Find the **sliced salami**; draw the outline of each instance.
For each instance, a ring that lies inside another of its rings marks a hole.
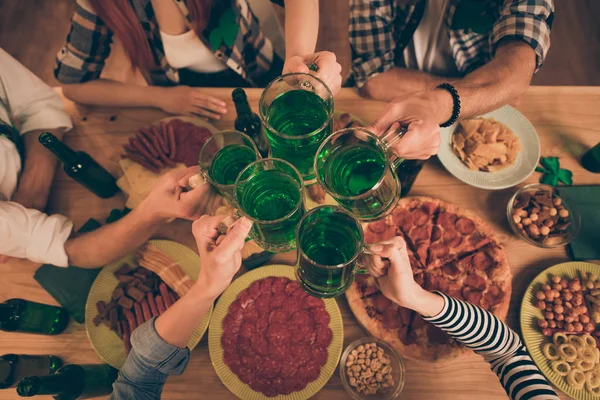
[[[309,362],[312,356],[311,348],[309,345],[301,343],[297,343],[290,347],[290,352],[292,356],[296,359],[298,365],[300,366],[304,365]]]
[[[277,279],[276,277],[272,284],[271,289],[273,293],[283,293],[285,288],[285,287],[290,280],[288,278],[282,277],[278,277]]]
[[[397,209],[393,211],[392,218],[393,222],[399,227],[401,227],[407,224],[408,224],[408,228],[410,229],[410,225],[412,225],[412,217],[410,211],[403,209],[397,208]]]
[[[455,230],[447,230],[443,235],[443,239],[444,243],[448,245],[451,248],[455,248],[459,246],[462,243],[463,239]]]
[[[252,283],[247,290],[248,290],[249,295],[254,299],[258,298],[260,296],[261,292],[260,285],[261,285],[261,281],[260,280]]]
[[[330,315],[328,311],[324,308],[318,307],[319,308],[315,308],[311,309],[312,313],[312,315],[316,324],[320,326],[328,326],[330,321]]]
[[[299,366],[295,360],[291,359],[290,359],[283,362],[281,362],[281,368],[279,376],[284,379],[290,378],[294,376],[298,370]]]
[[[424,226],[420,226],[420,227],[415,228],[410,232],[409,236],[411,240],[415,243],[420,241],[427,240],[430,238],[430,234],[428,228]]]
[[[325,304],[323,300],[312,296],[309,296],[305,301],[303,307],[303,308],[307,309],[314,308],[324,308]]]
[[[387,225],[384,219],[379,221],[370,223],[368,226],[368,229],[375,233],[376,233],[380,234],[386,231]]]
[[[289,295],[293,294],[296,290],[300,288],[299,284],[295,281],[291,281],[286,284],[284,291]]]
[[[229,314],[224,318],[222,326],[225,333],[238,333],[242,324],[243,320],[243,314],[239,313],[241,314],[234,315],[236,314]]]
[[[254,323],[258,320],[259,316],[257,309],[253,306],[246,308],[244,315],[244,322],[253,323]]]
[[[317,327],[317,338],[315,342],[316,346],[328,347],[331,343],[333,337],[333,333],[331,329],[327,326],[321,326],[323,325]]]
[[[315,320],[312,313],[307,310],[301,310],[303,309],[297,311],[291,316],[290,321],[292,326],[297,327],[302,327],[306,326],[311,328],[315,325]]]
[[[490,269],[494,264],[494,262],[492,258],[488,256],[485,252],[481,251],[476,253],[475,253],[472,258],[472,263],[474,267],[482,271],[486,271]]]
[[[271,308],[270,306],[271,296],[272,298],[271,293],[269,289],[269,292],[261,294],[255,301],[255,306],[258,313],[260,315],[268,314]]]
[[[263,335],[266,331],[269,325],[269,314],[265,314],[260,316],[256,323],[255,327],[258,334]]]
[[[260,281],[260,290],[262,294],[270,293],[272,290],[272,285],[276,278],[272,277],[268,277],[263,279]]]
[[[457,231],[463,235],[469,235],[475,231],[475,224],[471,219],[464,217],[460,217],[462,218],[457,219],[455,223],[455,227]]]
[[[309,383],[317,379],[320,373],[320,366],[316,360],[313,360],[308,362],[304,365],[299,368],[297,372],[296,377],[305,381]]]
[[[265,356],[269,354],[269,344],[265,336],[261,335],[263,334],[256,333],[250,338],[252,347],[256,353],[257,354],[261,356]]]
[[[256,366],[257,370],[257,375],[268,379],[272,379],[276,377],[279,373],[281,369],[281,365],[280,362],[272,358],[262,358]]]
[[[313,359],[317,362],[319,366],[323,366],[327,363],[328,357],[328,349],[325,347],[318,346],[312,348],[312,355]]]
[[[270,312],[269,317],[269,325],[282,325],[287,323],[289,316],[289,314],[283,309],[275,309]]]
[[[267,339],[269,343],[278,346],[283,346],[287,345],[290,341],[292,333],[292,329],[286,325],[271,325],[267,328],[266,335]]]
[[[241,326],[240,328],[239,335],[241,338],[246,338],[251,339],[252,337],[256,332],[254,324],[246,322],[244,322]]]
[[[416,209],[412,211],[412,223],[417,226],[422,226],[426,224],[429,220],[429,216],[428,213],[420,209]]]
[[[433,226],[432,230],[431,241],[434,242],[438,240],[442,237],[442,231],[440,227],[436,225],[437,226]]]
[[[298,302],[296,298],[290,296],[283,302],[282,309],[289,315],[291,315],[302,308],[302,302]]]
[[[236,349],[238,345],[238,335],[236,334],[228,333],[224,333],[221,337],[221,343],[224,349]]]
[[[296,328],[292,333],[292,337],[291,339],[292,343],[299,343],[311,345],[315,344],[316,338],[316,327],[302,327],[300,328]]]
[[[270,302],[270,307],[271,309],[282,308],[283,306],[283,302],[289,297],[283,292],[283,288],[281,292],[274,293],[271,297]]]
[[[457,217],[455,214],[453,214],[446,212],[441,212],[438,214],[437,223],[446,230],[450,230],[450,229],[454,230],[454,227]]]

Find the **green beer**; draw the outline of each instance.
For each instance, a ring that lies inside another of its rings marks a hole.
[[[118,371],[107,364],[79,365],[72,364],[60,368],[55,374],[42,376],[33,376],[25,378],[18,383],[17,390],[17,394],[21,397],[31,397],[39,395],[53,395],[56,400],[66,400],[85,399],[109,395],[112,391],[112,385],[118,376]]]
[[[218,151],[214,157],[209,172],[211,178],[216,182],[223,185],[230,185],[234,184],[241,170],[249,164],[257,159],[255,152],[252,148],[242,145],[231,144],[233,145],[228,145]]]
[[[254,222],[250,235],[258,244],[266,250],[274,252],[281,252],[290,250],[295,247],[295,230],[304,212],[303,204],[302,181],[297,170],[290,164],[282,160],[274,159],[263,159],[251,164],[239,174],[236,184],[236,201],[241,212]]]
[[[329,206],[320,206],[309,212],[302,220],[297,230],[298,255],[296,269],[296,274],[301,285],[307,292],[316,297],[334,297],[344,292],[353,282],[358,257],[363,249],[363,234],[361,226],[353,216],[340,208]]]
[[[322,172],[324,181],[337,193],[342,196],[358,196],[372,189],[381,179],[385,170],[386,164],[384,155],[378,150],[362,144],[357,144],[338,149],[331,157],[327,168]]]
[[[314,76],[307,74],[287,74],[272,82],[265,90],[261,98],[259,108],[265,131],[271,147],[271,156],[287,160],[298,169],[305,180],[314,178],[313,162],[317,149],[324,139],[332,132],[333,98],[329,90],[324,83]]]
[[[11,299],[0,304],[0,331],[32,333],[50,335],[59,334],[67,327],[69,320],[68,312],[64,308],[37,303],[20,299]]]

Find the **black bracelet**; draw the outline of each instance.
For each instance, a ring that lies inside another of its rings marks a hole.
[[[449,120],[439,126],[444,128],[452,125],[456,122],[459,117],[461,110],[461,102],[460,97],[457,90],[452,84],[448,83],[444,83],[439,85],[434,89],[442,89],[448,91],[451,95],[453,99],[453,107],[452,114]]]

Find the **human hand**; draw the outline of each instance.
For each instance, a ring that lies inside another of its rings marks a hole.
[[[24,207],[28,209],[34,209],[44,213],[48,198],[48,193],[40,191],[35,188],[25,187],[24,185],[20,185],[19,187],[12,197],[11,201],[21,204]],[[1,264],[1,258],[0,261]]]
[[[10,256],[2,255],[0,253],[0,265],[8,262],[14,258]]]
[[[183,169],[179,169],[171,171],[160,177],[145,200],[140,204],[140,208],[156,218],[166,219],[173,218],[181,218],[190,220],[194,220],[205,214],[218,208],[223,202],[223,197],[218,194],[211,185],[206,182],[199,184],[192,190],[186,191],[189,179],[193,176],[199,174],[199,166]]]
[[[167,87],[161,88],[163,91],[162,95],[157,98],[158,106],[167,113],[179,115],[184,114],[199,116],[205,119],[212,119],[219,120],[223,114],[227,113],[226,103],[215,97],[209,95],[200,89],[187,86],[176,86],[174,87]]]
[[[399,124],[408,128],[404,137],[392,145],[393,152],[400,158],[425,160],[438,153],[441,141],[434,104],[428,94],[421,92],[394,100],[388,104],[375,122],[367,128],[380,137]]]
[[[331,91],[334,96],[340,91],[342,80],[341,73],[342,67],[337,61],[334,53],[326,51],[323,51],[303,56],[295,56],[288,58],[285,62],[283,69],[283,74],[292,73],[309,73],[316,76],[325,82],[325,83]],[[313,71],[309,70],[308,65],[313,63],[317,65],[319,71]]]
[[[228,287],[241,265],[242,259],[242,251],[247,236],[252,226],[252,222],[245,217],[240,218],[228,232],[225,236],[219,236],[218,228],[220,223],[227,217],[223,215],[213,217],[205,215],[193,223],[192,232],[196,240],[202,265],[197,282],[205,293],[215,298],[219,295]]]

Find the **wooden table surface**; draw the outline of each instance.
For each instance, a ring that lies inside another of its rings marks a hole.
[[[534,125],[540,137],[543,156],[559,156],[562,166],[573,171],[575,185],[600,184],[600,175],[585,171],[578,161],[583,152],[600,141],[600,87],[531,87],[516,106]],[[505,216],[506,203],[516,188],[497,191],[487,191],[468,186],[451,176],[435,157],[424,167],[410,194],[434,196],[472,210],[493,226],[506,249],[514,276],[511,304],[507,322],[517,331],[520,302],[528,283],[543,269],[568,260],[565,248],[539,249],[517,239],[511,232]],[[481,357],[471,354],[450,362],[434,364],[406,360],[406,382],[402,397],[406,399],[505,399],[506,395],[495,376]],[[84,150],[115,175],[119,172],[118,163],[121,148],[133,131],[165,116],[161,111],[146,109],[114,109],[82,107],[65,100],[67,110],[76,127],[64,137],[67,144],[76,149]],[[0,353],[56,354],[69,363],[96,363],[101,362],[89,343],[83,325],[72,323],[65,333],[55,337],[0,333]],[[109,200],[99,199],[69,178],[60,169],[55,176],[48,210],[52,213],[61,213],[72,219],[77,229],[89,218],[104,220],[112,208],[122,208],[126,199],[120,194]],[[162,399],[202,398],[207,399],[228,399],[235,398],[220,381],[212,367],[206,337],[193,352],[189,366],[182,376],[168,378]],[[16,297],[52,304],[57,304],[32,277],[39,265],[26,261],[13,261],[0,266],[0,273],[3,278],[0,287],[0,301]],[[370,123],[377,117],[385,103],[363,99],[352,89],[344,89],[335,99],[336,109],[350,112]],[[188,221],[177,221],[162,228],[156,237],[174,240],[196,250]],[[350,311],[344,298],[338,300],[344,319],[345,344],[365,335]],[[235,116],[230,89],[204,89],[228,103],[229,114],[213,125],[222,129],[232,129]],[[336,373],[315,399],[335,400],[348,398]],[[246,90],[252,107],[256,111],[261,90]],[[273,262],[292,264],[295,257],[290,253],[274,257]],[[0,391],[0,399],[18,398],[13,390]],[[520,186],[538,181],[539,174],[535,173]]]

